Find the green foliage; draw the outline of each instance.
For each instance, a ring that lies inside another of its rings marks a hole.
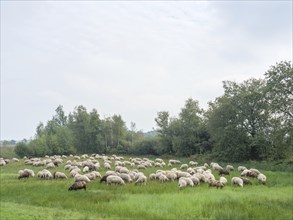
[[[157,137],[145,137],[134,144],[134,148],[132,149],[132,153],[136,155],[158,155],[159,153],[159,138]]]
[[[20,157],[29,156],[33,155],[33,152],[31,148],[23,142],[19,142],[19,144],[18,142],[14,149],[15,153]]]

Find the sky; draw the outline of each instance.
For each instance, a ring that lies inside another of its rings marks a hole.
[[[76,106],[83,105],[89,111],[96,108],[102,119],[119,113],[129,128],[132,121],[137,129],[146,132],[156,128],[155,119],[158,111],[169,111],[170,115],[176,117],[188,98],[196,99],[205,110],[209,101],[214,101],[216,97],[223,95],[222,81],[229,80],[240,83],[250,78],[264,78],[264,73],[273,65],[284,60],[292,61],[292,1],[78,1],[1,1],[1,121],[0,140],[17,140],[33,138],[39,121],[45,123],[52,118],[58,105],[62,105],[66,113],[73,112]]]

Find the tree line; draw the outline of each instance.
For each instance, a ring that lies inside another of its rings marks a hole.
[[[142,131],[138,131],[133,121],[129,129],[120,115],[114,115],[110,117],[101,118],[96,109],[89,112],[84,106],[78,106],[66,116],[61,105],[56,109],[55,114],[46,124],[41,123],[37,126],[35,136],[28,144],[18,143],[14,151],[20,156],[28,155],[37,156],[59,154],[90,153],[109,154],[113,153],[146,155],[144,154],[161,155],[166,154],[182,156],[190,156],[196,154],[210,154],[214,157],[224,161],[263,160],[281,159],[293,153],[293,71],[291,61],[283,61],[271,67],[264,75],[263,79],[252,78],[239,83],[228,81],[223,81],[224,94],[209,102],[207,111],[200,108],[198,101],[192,98],[188,98],[177,117],[171,117],[169,111],[159,111],[155,119],[157,136],[146,136]]]

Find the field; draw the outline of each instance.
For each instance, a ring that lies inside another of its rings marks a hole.
[[[280,167],[283,171],[265,169],[262,163],[244,164],[250,168],[257,168],[267,176],[267,185],[260,185],[255,178],[252,184],[243,188],[231,186],[230,179],[234,176],[239,176],[239,171],[233,171],[227,178],[229,183],[223,189],[209,188],[206,182],[199,186],[189,187],[179,190],[177,186],[178,181],[162,183],[148,180],[147,185],[136,185],[129,183],[123,186],[101,184],[98,179],[87,184],[87,190],[73,191],[68,191],[69,186],[73,183],[73,179],[63,180],[44,180],[33,177],[17,180],[18,170],[25,168],[29,168],[37,172],[44,167],[34,167],[30,165],[25,165],[22,158],[19,162],[10,162],[7,166],[0,166],[0,195],[1,201],[0,220],[9,219],[293,219],[293,174],[290,165]],[[142,171],[147,176],[158,169],[153,167]],[[53,172],[58,170],[64,172],[68,175],[69,171],[64,171],[64,163],[58,167],[51,170]],[[181,161],[187,163],[189,159],[180,157]],[[106,171],[102,168],[98,171],[103,175]],[[218,174],[213,171],[215,177],[219,178]],[[172,167],[179,168],[179,164]],[[219,164],[225,166],[225,162]],[[237,168],[238,164],[232,164]],[[168,166],[163,169],[170,169]]]

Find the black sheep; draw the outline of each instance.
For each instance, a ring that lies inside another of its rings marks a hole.
[[[84,181],[80,181],[76,182],[72,185],[69,187],[68,191],[76,190],[83,189],[86,191],[86,182]]]

